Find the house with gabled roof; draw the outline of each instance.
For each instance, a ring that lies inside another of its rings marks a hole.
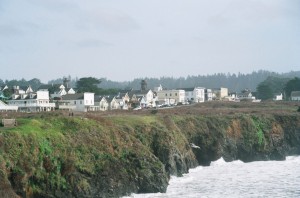
[[[69,94],[63,95],[61,99],[57,101],[58,107],[58,108],[62,110],[77,111],[85,112],[90,111],[95,111],[96,109],[95,105],[94,104],[94,93],[84,92],[86,93],[81,93]]]
[[[140,103],[139,102],[138,98],[144,97],[145,102],[145,106],[148,107],[154,107],[156,105],[155,100],[156,98],[154,92],[151,90],[133,90],[127,93],[130,98],[130,103],[135,104],[132,106],[136,106],[136,103]]]
[[[99,103],[99,107],[101,111],[105,111],[109,109],[110,107],[110,105],[106,98],[107,97],[102,97]]]
[[[50,96],[53,100],[54,98],[56,99],[60,98],[64,95],[70,94],[74,94],[76,93],[74,89],[72,88],[67,88],[62,84],[45,84],[47,85],[42,85],[37,89],[40,90],[48,90],[50,94]]]
[[[106,96],[105,98],[109,105],[109,110],[115,110],[120,109],[120,103],[117,101],[115,96]]]
[[[204,102],[205,100],[205,88],[201,87],[194,87],[192,88],[183,88],[181,89],[185,91],[185,101],[189,102],[196,103]]]
[[[0,91],[5,91],[3,90],[8,89],[8,86],[7,85],[4,85],[0,86]]]
[[[275,93],[273,99],[275,101],[282,101],[283,99],[283,94],[281,93]]]
[[[18,106],[19,111],[30,112],[49,111],[51,111],[55,109],[55,104],[50,102],[49,97],[49,92],[40,90],[41,91],[27,93],[19,94],[16,93],[12,95],[10,99],[8,100],[7,101],[9,106]]]

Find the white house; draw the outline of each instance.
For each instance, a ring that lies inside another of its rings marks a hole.
[[[156,97],[153,91],[151,90],[133,90],[128,92],[128,96],[130,97],[130,102],[133,103],[139,103],[139,99],[142,97],[144,97],[145,105],[145,107],[154,107],[156,104]]]
[[[292,91],[291,94],[291,100],[294,101],[300,101],[300,91]]]
[[[18,106],[19,111],[37,112],[38,111],[50,111],[55,109],[55,105],[54,103],[50,103],[49,98],[49,92],[47,91],[36,91],[38,92],[34,92],[26,94],[13,94],[11,99],[9,100],[8,101],[8,105],[11,106]]]
[[[74,89],[72,88],[67,88],[62,84],[53,84],[51,85],[42,85],[37,89],[40,90],[44,90],[49,91],[51,99],[52,98],[60,98],[64,95],[70,94],[74,94],[76,93]]]
[[[250,90],[246,89],[242,91],[243,92],[238,94],[238,99],[241,100],[250,100],[251,101],[256,99],[252,94],[252,92]]]
[[[228,97],[228,88],[221,87],[219,88],[213,89],[212,92],[212,98],[215,100],[223,100],[223,99]]]
[[[281,93],[277,93],[276,95],[275,93],[273,100],[276,101],[282,101],[283,99],[283,94]]]
[[[59,105],[59,109],[63,109],[68,110],[85,112],[90,111],[95,111],[96,107],[94,105],[94,93],[84,92],[86,93],[67,94],[62,96],[62,98],[59,102],[58,100]]]
[[[106,98],[109,103],[110,107],[110,110],[116,110],[121,108],[120,105],[120,104],[116,99],[115,97],[108,97]]]
[[[162,90],[157,92],[157,97],[160,103],[162,103],[172,105],[179,103],[185,103],[186,99],[185,98],[185,91],[181,89],[177,90],[173,89],[174,90]]]
[[[107,97],[101,96],[95,96],[94,103],[95,103],[95,107],[98,108],[95,110],[105,111],[109,109],[109,104],[106,98]]]
[[[192,88],[183,88],[183,89],[185,92],[185,100],[188,101],[195,103],[197,103],[204,102],[205,100],[205,88],[201,87],[196,87]]]

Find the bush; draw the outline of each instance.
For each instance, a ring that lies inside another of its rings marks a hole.
[[[158,110],[156,108],[155,110],[151,110],[151,114],[157,114]]]

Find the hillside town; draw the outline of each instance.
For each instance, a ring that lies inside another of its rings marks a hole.
[[[37,90],[33,90],[30,86],[17,86],[9,87],[5,85],[0,87],[0,111],[36,112],[62,110],[79,112],[96,111],[121,110],[136,110],[152,108],[162,108],[180,105],[187,105],[196,103],[200,103],[212,101],[227,101],[238,102],[243,101],[256,102],[260,102],[260,99],[256,99],[250,90],[246,89],[239,93],[233,92],[229,92],[227,88],[222,87],[218,88],[208,88],[197,86],[189,88],[167,89],[160,85],[150,90],[147,86],[147,82],[144,80],[141,81],[141,85],[139,90],[123,90],[114,95],[97,95],[91,92],[77,92],[75,88],[69,87],[68,80],[65,78],[61,84],[49,84],[41,85]],[[300,101],[300,91],[293,91],[291,94],[291,100]],[[274,94],[273,100],[278,101],[283,100],[283,93]],[[9,97],[5,97],[3,93],[6,89],[10,89],[13,94]]]

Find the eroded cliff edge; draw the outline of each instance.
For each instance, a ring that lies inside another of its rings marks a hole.
[[[18,118],[18,124],[17,128],[0,129],[0,197],[117,197],[132,193],[165,192],[167,187],[170,175],[181,175],[197,165],[209,165],[211,161],[216,160],[222,157],[227,161],[238,159],[247,162],[257,160],[284,160],[286,155],[300,155],[300,116],[296,113],[292,114],[254,113],[248,114],[206,115],[182,113],[178,114],[174,113],[161,114],[154,111],[155,114],[141,115],[132,115],[102,116],[98,114],[90,114],[83,117],[70,117],[59,114],[38,114]]]

